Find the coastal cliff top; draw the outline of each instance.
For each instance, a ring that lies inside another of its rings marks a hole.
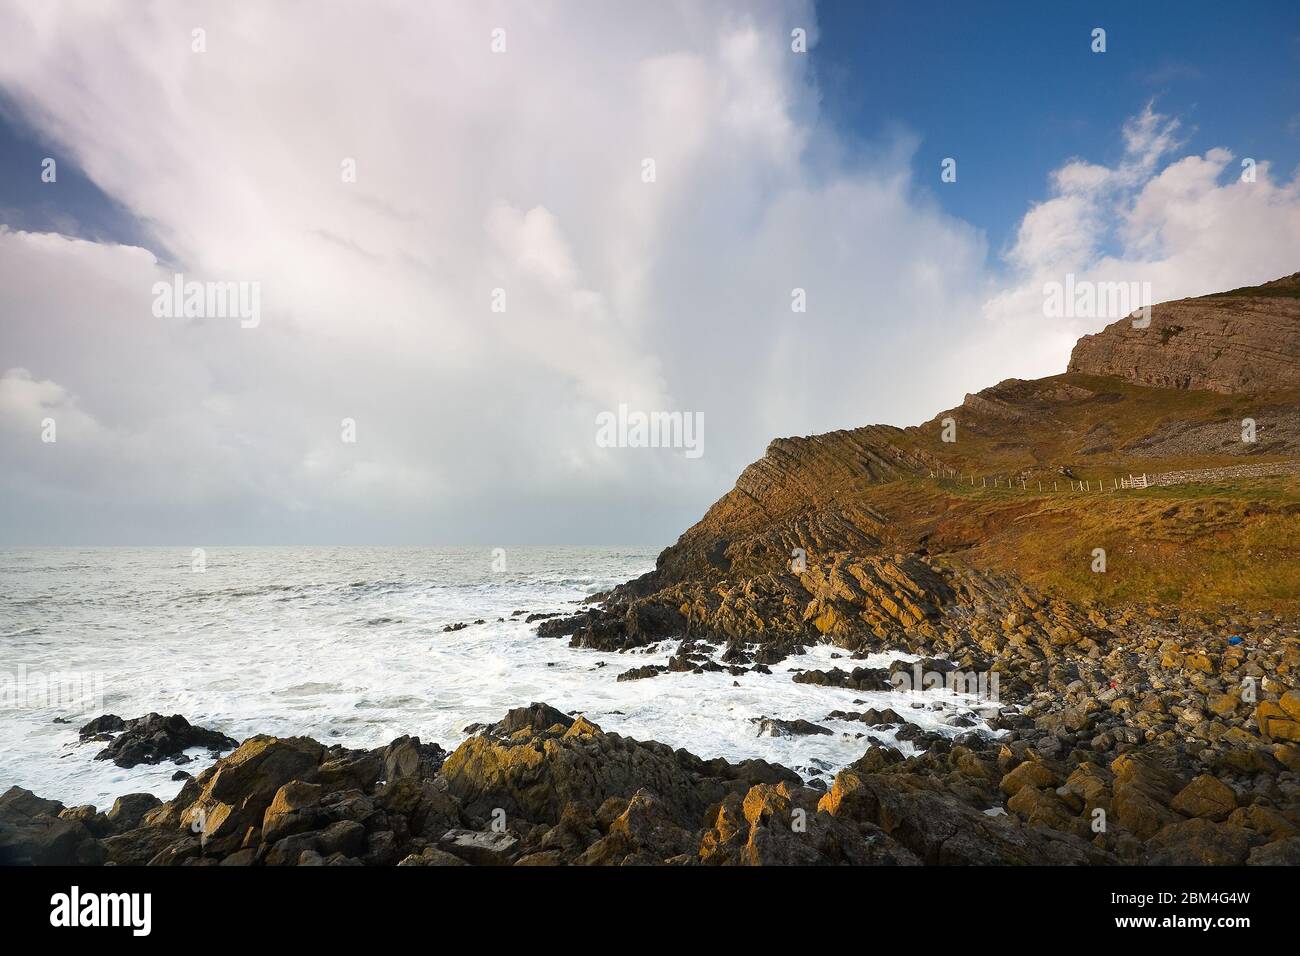
[[[1137,384],[1163,388],[1201,389],[1222,393],[1258,392],[1300,387],[1300,272],[1256,286],[1158,304],[1152,308],[1149,324],[1136,326],[1130,317],[1116,321],[1098,333],[1083,337],[1074,347],[1068,371],[1101,376],[1115,376]]]

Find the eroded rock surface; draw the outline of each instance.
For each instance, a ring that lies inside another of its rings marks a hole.
[[[1030,739],[991,740],[975,733],[933,740],[926,752],[908,757],[889,747],[872,746],[824,792],[805,786],[793,771],[757,760],[734,764],[607,732],[586,719],[534,702],[470,737],[441,762],[424,758],[438,749],[406,737],[374,752],[325,746],[306,738],[253,737],[183,786],[166,804],[142,795],[122,798],[107,815],[91,807],[68,808],[15,787],[0,796],[0,863],[163,865],[721,865],[1116,864],[1128,862],[1276,865],[1295,862],[1300,834],[1300,804],[1294,771],[1273,774],[1272,760],[1298,761],[1287,745],[1239,742],[1261,765],[1215,777],[1204,772],[1207,761],[1158,739],[1123,747],[1115,756],[1099,746],[1048,756]]]
[[[1230,393],[1300,387],[1300,272],[1253,288],[1158,304],[1152,310],[1151,321],[1145,328],[1134,328],[1131,318],[1120,319],[1099,333],[1081,338],[1071,355],[1069,371],[1120,377],[1132,382],[1164,388],[1201,389]]]

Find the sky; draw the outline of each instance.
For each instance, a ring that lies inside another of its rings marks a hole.
[[[0,461],[0,545],[465,544],[670,544],[774,438],[875,423],[916,424],[996,381],[1062,372],[1075,339],[1122,316],[1046,314],[1045,285],[1065,281],[1140,283],[1158,301],[1262,282],[1300,269],[1300,7],[1290,3],[1039,3],[577,2],[434,4],[16,3],[0,14]],[[695,446],[650,448],[603,440],[597,422],[621,409],[698,420]],[[257,314],[188,315],[158,302],[174,278],[256,288]]]

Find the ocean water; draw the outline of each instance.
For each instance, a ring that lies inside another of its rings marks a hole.
[[[829,645],[771,667],[772,675],[672,674],[619,684],[614,678],[629,667],[666,662],[679,643],[667,640],[650,651],[614,653],[570,649],[566,639],[541,639],[518,612],[572,612],[586,596],[652,569],[656,552],[637,548],[529,548],[506,548],[503,563],[490,549],[334,548],[208,548],[201,573],[188,549],[0,549],[0,791],[16,784],[69,805],[92,803],[105,810],[121,794],[146,790],[167,799],[179,790],[173,763],[125,770],[92,758],[104,744],[78,742],[77,727],[104,712],[130,718],[151,712],[173,713],[241,740],[254,734],[303,735],[352,747],[378,747],[407,732],[454,749],[470,723],[496,721],[510,708],[541,700],[565,711],[581,711],[605,729],[685,748],[703,757],[763,757],[825,780],[866,751],[865,724],[825,720],[829,711],[891,706],[925,728],[956,734],[943,720],[977,701],[945,690],[872,693],[794,684],[793,668],[879,666],[903,654],[850,662]],[[835,733],[808,737],[761,737],[755,719],[763,716],[818,722]],[[195,749],[184,769],[195,774],[212,760]],[[444,625],[480,620],[485,623],[446,633]],[[892,742],[892,733],[872,730],[872,735]]]

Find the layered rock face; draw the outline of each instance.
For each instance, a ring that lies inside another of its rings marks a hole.
[[[1203,389],[1225,393],[1256,392],[1300,387],[1300,272],[1253,288],[1160,304],[1153,307],[1149,326],[1135,329],[1130,317],[1115,322],[1101,332],[1080,339],[1073,351],[1069,365],[1070,372],[1123,378],[1134,383],[1162,388]]]

